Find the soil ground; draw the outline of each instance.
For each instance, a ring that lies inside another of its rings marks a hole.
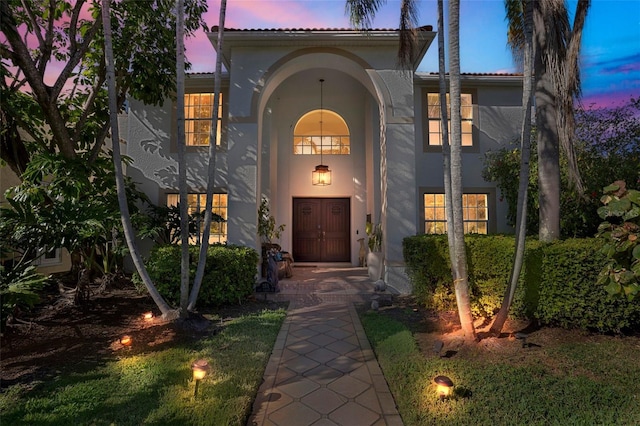
[[[87,363],[101,363],[114,358],[126,351],[130,354],[157,350],[166,346],[201,338],[217,331],[232,319],[248,313],[261,311],[266,308],[275,308],[281,305],[268,301],[248,300],[240,305],[222,307],[201,312],[204,316],[184,324],[162,321],[152,299],[147,295],[142,295],[127,281],[99,293],[97,285],[91,288],[91,298],[79,306],[71,305],[60,297],[57,289],[51,289],[43,296],[40,304],[30,311],[18,313],[14,322],[8,326],[0,341],[0,389],[19,383],[27,385],[53,377],[68,368]],[[120,339],[126,335],[131,336],[135,344],[128,349],[121,344]],[[153,312],[156,317],[150,320],[143,319],[146,312]]]
[[[19,320],[10,325],[0,340],[0,387],[5,388],[17,383],[28,385],[55,376],[66,369],[81,363],[101,363],[118,356],[126,350],[130,353],[147,352],[185,341],[201,338],[209,333],[215,333],[231,319],[247,313],[279,306],[276,302],[251,299],[240,305],[228,306],[209,311],[201,312],[208,318],[216,318],[211,322],[185,328],[178,324],[164,322],[158,317],[148,321],[142,319],[145,312],[159,313],[150,297],[139,293],[128,282],[100,293],[95,288],[89,301],[80,306],[72,306],[62,301],[57,290],[53,288],[33,311],[18,313]],[[600,342],[606,339],[625,339],[640,350],[640,335],[623,337],[598,335],[579,331],[554,328],[535,328],[524,322],[508,321],[501,337],[484,337],[478,344],[464,344],[456,313],[435,314],[418,306],[411,297],[395,297],[392,305],[381,308],[379,312],[406,324],[414,333],[422,352],[427,356],[482,358],[487,362],[505,362],[519,364],[527,360],[553,365],[553,360],[548,359],[545,350],[559,344],[574,342]],[[130,335],[136,343],[132,348],[125,348],[120,342],[120,337]],[[478,322],[476,326],[481,337],[488,329],[489,324]],[[525,342],[515,339],[515,332],[526,332],[528,337]],[[437,342],[442,342],[442,349],[436,353]],[[531,351],[539,352],[534,358]]]

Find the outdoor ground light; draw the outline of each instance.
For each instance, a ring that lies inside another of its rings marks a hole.
[[[446,376],[441,375],[436,377],[435,377],[434,381],[437,386],[437,392],[441,401],[442,401],[449,397],[452,393],[453,388],[454,384],[450,378]]]
[[[146,321],[150,321],[152,320],[154,316],[152,312],[148,312],[144,313],[143,317]]]
[[[130,347],[132,344],[132,340],[131,336],[127,335],[125,335],[121,337],[120,342],[123,346],[128,347]]]
[[[198,396],[197,395],[200,380],[201,380],[206,376],[210,369],[210,367],[207,361],[203,359],[199,359],[192,364],[193,378],[195,380],[195,384],[194,397]]]

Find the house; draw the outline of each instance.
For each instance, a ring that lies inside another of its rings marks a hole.
[[[359,239],[365,237],[366,222],[381,223],[383,231],[384,280],[399,293],[411,292],[402,257],[402,239],[418,233],[444,231],[443,179],[437,74],[414,72],[436,35],[429,26],[419,29],[413,70],[400,70],[397,65],[398,31],[381,29],[368,31],[316,29],[225,30],[221,55],[227,71],[223,76],[222,103],[217,109],[219,126],[214,210],[228,221],[214,224],[211,240],[258,247],[257,213],[262,197],[266,197],[278,224],[287,225],[279,244],[299,262],[359,265]],[[520,135],[522,78],[516,75],[468,74],[462,77],[463,172],[465,224],[468,232],[489,233],[513,232],[506,222],[507,206],[495,185],[482,179],[483,154],[514,142]],[[155,108],[131,99],[126,152],[134,161],[127,172],[156,204],[176,203],[178,190],[175,103],[170,100]],[[199,209],[204,203],[209,124],[212,111],[213,74],[192,74],[187,77],[185,101],[188,178],[190,208]],[[217,29],[208,34],[212,44],[216,47]]]

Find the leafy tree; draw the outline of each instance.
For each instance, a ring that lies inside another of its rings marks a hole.
[[[99,0],[66,1],[62,0],[5,0],[0,3],[0,26],[6,42],[0,44],[0,53],[2,57],[0,92],[2,103],[2,144],[1,157],[18,175],[24,170],[34,149],[61,152],[66,158],[74,158],[83,152],[88,152],[85,161],[93,161],[98,155],[109,132],[109,123],[105,82],[106,74]],[[173,1],[165,0],[118,1],[113,8],[117,104],[121,109],[127,95],[151,104],[159,104],[175,90],[175,51]],[[205,24],[200,17],[207,7],[205,0],[187,0],[188,18],[186,22],[187,35]]]
[[[574,144],[578,163],[584,174],[585,197],[578,194],[570,184],[569,180],[566,160],[561,155],[561,237],[591,237],[596,234],[600,220],[597,210],[600,205],[599,196],[601,190],[612,178],[632,183],[638,182],[639,174],[637,166],[640,162],[640,99],[631,98],[626,104],[607,108],[588,108],[578,107],[575,112],[576,130],[576,140]],[[521,150],[517,148],[504,148],[486,154],[483,176],[487,181],[496,182],[509,206],[508,220],[513,226],[515,223],[518,171]],[[538,166],[538,158],[534,138],[530,165],[533,172],[529,178],[528,202],[532,207],[527,216],[527,233],[532,236],[538,232],[538,217],[535,213],[538,203],[538,184],[535,172]]]
[[[174,93],[176,81],[174,2],[169,0],[122,1],[114,4],[107,17],[114,24],[107,29],[113,32],[111,58],[112,97],[106,96],[107,66],[105,35],[99,0],[79,0],[74,2],[61,0],[8,0],[0,3],[0,27],[6,39],[0,46],[2,57],[2,122],[1,157],[20,175],[26,170],[34,152],[58,153],[67,160],[81,159],[88,164],[94,163],[100,156],[110,129],[109,109],[113,115],[121,110],[128,95],[147,103],[159,104]],[[128,210],[129,204],[122,175],[116,126],[111,126],[118,191],[125,236],[137,267],[142,264],[132,243],[134,237]],[[206,0],[185,0],[185,32],[188,36],[204,25],[201,17],[207,8]],[[165,314],[169,307],[156,297],[156,302]],[[61,72],[54,73],[51,66],[55,61],[61,65]],[[42,202],[52,205],[59,201],[54,198]],[[145,281],[152,296],[154,292],[150,281]],[[31,110],[38,111],[32,117],[27,113]],[[97,176],[86,176],[95,183]],[[35,50],[29,43],[38,45]]]

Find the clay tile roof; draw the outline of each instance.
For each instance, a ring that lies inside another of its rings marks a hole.
[[[262,32],[266,31],[275,32],[303,32],[312,31],[319,32],[323,31],[330,32],[358,32],[360,31],[352,28],[282,28],[260,29],[253,28],[249,29],[225,28],[224,31],[229,32]],[[399,30],[387,28],[389,29],[379,28],[381,29],[367,29],[362,31],[367,32],[383,31],[386,32]],[[417,30],[424,31],[433,31],[433,27],[430,25],[417,28]],[[218,26],[211,26],[211,32],[218,32]]]
[[[500,76],[504,77],[506,76],[521,77],[524,75],[521,73],[484,73],[464,72],[466,73],[461,73],[461,76],[474,76],[478,77],[485,76]],[[437,75],[440,73],[436,72],[429,72],[428,75]]]

